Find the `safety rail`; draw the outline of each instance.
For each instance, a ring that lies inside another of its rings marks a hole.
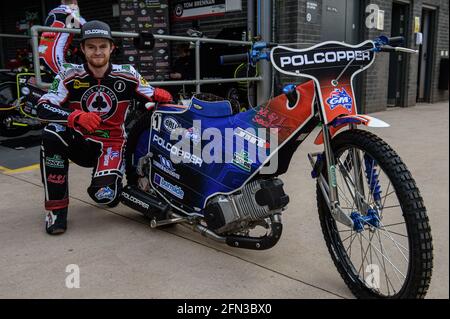
[[[26,35],[10,34],[0,33],[0,39],[1,37],[8,38],[13,38],[17,39],[15,38],[31,39],[31,36]]]
[[[200,43],[216,43],[242,45],[252,46],[252,42],[231,40],[204,38],[163,35],[153,34],[156,40],[160,39],[170,41],[178,41],[195,42],[195,80],[169,81],[155,81],[149,82],[150,85],[157,86],[188,85],[196,85],[196,92],[200,93],[201,84],[207,84],[231,82],[252,81],[261,81],[263,77],[230,78],[204,79],[200,79]],[[80,34],[80,29],[58,28],[35,25],[31,29],[31,33],[33,56],[33,62],[36,79],[36,85],[42,88],[46,88],[50,87],[51,83],[46,83],[42,81],[40,66],[39,53],[38,49],[39,45],[39,32],[52,32],[67,33]],[[112,36],[118,38],[138,38],[140,33],[133,33],[112,31]]]

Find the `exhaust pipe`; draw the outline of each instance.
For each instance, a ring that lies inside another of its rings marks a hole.
[[[122,203],[131,208],[151,218],[155,218],[158,220],[166,218],[170,205],[161,201],[158,198],[140,190],[135,186],[131,186],[127,185],[123,190],[120,197]]]

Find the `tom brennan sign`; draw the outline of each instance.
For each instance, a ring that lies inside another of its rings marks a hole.
[[[212,16],[223,15],[227,12],[232,11],[242,10],[241,0],[200,0],[188,1],[184,0],[182,1],[176,1],[173,11],[173,16],[174,20],[182,20],[195,19],[203,17],[208,17]]]

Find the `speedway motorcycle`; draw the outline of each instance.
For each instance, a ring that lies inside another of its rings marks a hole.
[[[36,81],[34,73],[30,73],[25,69],[18,72],[0,72],[0,136],[9,137],[14,137],[22,135],[31,130],[38,130],[43,127],[42,123],[37,118],[37,103],[41,97],[47,92],[36,85]]]
[[[120,198],[123,203],[150,218],[152,228],[178,224],[187,226],[207,237],[233,247],[257,250],[266,250],[276,245],[282,234],[282,215],[288,213],[289,196],[285,193],[280,176],[287,172],[292,157],[300,145],[316,127],[321,127],[314,144],[323,146],[323,151],[307,154],[312,167],[311,176],[315,179],[318,214],[325,241],[337,269],[352,293],[358,298],[423,298],[429,286],[432,270],[433,254],[432,239],[426,209],[418,188],[408,168],[394,150],[382,139],[361,127],[388,127],[387,123],[371,116],[358,114],[352,79],[372,65],[378,53],[398,51],[416,53],[409,49],[396,46],[402,39],[382,37],[355,45],[332,41],[324,42],[305,49],[296,49],[268,43],[255,42],[250,53],[223,57],[224,61],[246,61],[253,64],[266,58],[278,72],[294,77],[305,77],[311,79],[303,84],[286,86],[282,94],[248,111],[233,114],[230,102],[206,93],[194,95],[189,106],[162,104],[156,106],[153,113],[140,118],[130,129],[125,155],[125,170],[127,181]]]

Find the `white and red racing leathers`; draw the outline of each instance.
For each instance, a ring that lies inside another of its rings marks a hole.
[[[68,158],[78,164],[87,167],[94,167],[93,178],[87,193],[97,202],[107,204],[116,199],[120,191],[124,165],[123,154],[126,137],[124,125],[126,114],[130,104],[130,100],[134,98],[145,103],[158,99],[159,91],[169,100],[166,95],[166,91],[154,88],[130,65],[110,65],[103,78],[99,79],[95,78],[86,65],[78,65],[66,64],[62,71],[56,76],[51,88],[40,100],[38,106],[38,118],[43,121],[51,123],[44,128],[41,157],[41,164],[42,176],[46,192],[45,206],[47,210],[61,209],[68,206],[68,190],[67,186]],[[93,132],[89,132],[71,121],[80,112],[96,112],[103,119],[99,127]]]
[[[61,70],[62,66],[65,62],[65,56],[74,36],[74,34],[56,32],[43,32],[39,44],[39,56],[42,63],[52,72],[56,74]],[[85,19],[80,16],[79,10],[74,9],[67,5],[61,5],[50,11],[45,22],[45,26],[59,28],[80,28],[86,22]]]

